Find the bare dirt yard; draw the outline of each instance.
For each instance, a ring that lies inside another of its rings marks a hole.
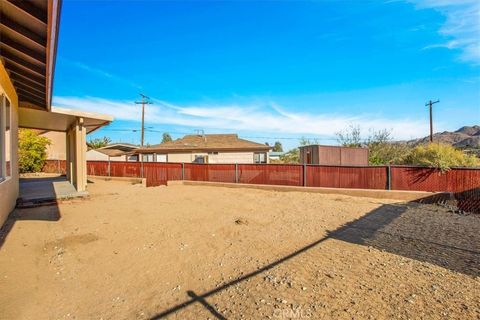
[[[480,216],[456,214],[438,206],[377,199],[307,193],[192,186],[178,186],[146,188],[124,182],[95,180],[89,185],[90,199],[63,202],[58,205],[16,210],[3,228],[0,239],[0,319],[355,319],[480,319]]]

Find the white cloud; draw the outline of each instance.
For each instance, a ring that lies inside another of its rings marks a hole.
[[[442,47],[450,49],[458,49],[462,51],[460,57],[461,61],[472,62],[475,64],[480,64],[480,1],[476,0],[412,0],[418,9],[433,9],[441,13],[446,18],[445,22],[439,30],[439,33],[446,37],[447,41],[437,44],[433,44],[425,47],[422,49],[429,49]]]
[[[271,102],[242,105],[233,104],[225,105],[194,105],[184,106],[174,105],[164,101],[155,100],[153,105],[146,106],[146,117],[148,124],[181,126],[216,131],[224,130],[257,133],[264,133],[306,135],[332,136],[337,132],[353,124],[358,124],[365,130],[372,129],[376,130],[385,129],[391,129],[393,137],[397,139],[407,139],[423,136],[428,130],[426,122],[406,118],[400,119],[390,119],[369,114],[357,115],[322,114],[286,111],[280,106]],[[140,121],[141,117],[141,108],[132,101],[116,101],[92,97],[79,98],[75,97],[55,97],[54,106],[110,114],[117,120]]]

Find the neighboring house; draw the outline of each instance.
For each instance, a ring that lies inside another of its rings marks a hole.
[[[300,163],[305,164],[329,165],[338,166],[368,166],[368,158],[369,152],[368,148],[354,147],[331,146],[317,145],[309,145],[307,146],[303,146],[299,148],[300,152]]]
[[[40,131],[38,134],[49,139],[51,143],[47,148],[46,153],[47,151],[47,160],[66,160],[66,132],[46,131]]]
[[[115,144],[110,144],[104,147],[87,151],[87,161],[132,161],[137,162],[139,158],[137,154],[134,154],[135,150],[138,149],[138,146],[132,144],[122,143],[113,143]]]
[[[275,152],[273,151],[269,153],[269,158],[270,160],[274,160],[276,161],[281,159],[279,158],[285,154],[285,152]]]
[[[18,128],[27,128],[65,133],[66,157],[67,167],[66,178],[78,192],[86,191],[87,180],[85,154],[86,150],[86,134],[113,121],[112,117],[90,113],[52,107],[52,90],[60,15],[61,0],[27,1],[2,1],[0,7],[0,41],[1,45],[0,56],[0,227],[14,208],[19,194],[18,145]]]
[[[138,149],[136,153],[141,155],[143,162],[171,162],[202,163],[268,163],[269,159],[268,155],[271,148],[266,145],[242,139],[235,134],[204,134],[202,135],[188,135],[180,139],[148,147]]]

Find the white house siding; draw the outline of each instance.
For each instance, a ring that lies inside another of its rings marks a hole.
[[[252,152],[220,152],[217,154],[209,154],[208,157],[208,162],[214,164],[235,163],[239,163],[250,164],[254,162],[254,153]]]

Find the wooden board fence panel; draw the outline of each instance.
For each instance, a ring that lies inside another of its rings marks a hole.
[[[146,178],[146,183],[147,187],[155,186],[166,185],[168,181],[178,180],[182,180],[182,163],[144,163],[143,166],[144,174],[144,178]]]
[[[351,188],[372,189],[388,189],[387,171],[387,167],[382,166],[378,167],[353,167],[331,166],[313,166],[309,165],[307,168],[307,187]]]
[[[303,186],[303,165],[291,165],[269,164],[271,165],[263,164],[239,164],[238,167],[239,183],[256,184],[282,185],[299,186]]]
[[[235,164],[201,164],[185,163],[185,180],[200,181],[220,182],[235,183]]]

